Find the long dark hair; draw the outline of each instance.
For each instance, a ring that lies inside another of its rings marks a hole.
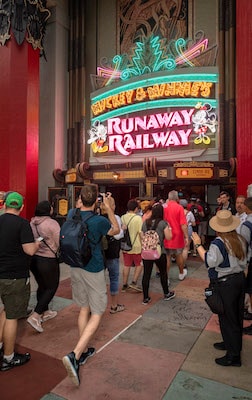
[[[147,229],[153,229],[155,230],[160,221],[163,220],[163,208],[162,204],[158,203],[152,206],[152,213],[150,217],[151,218],[146,219],[146,223]]]

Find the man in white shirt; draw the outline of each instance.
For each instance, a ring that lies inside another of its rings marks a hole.
[[[236,230],[238,234],[239,232],[240,234],[240,229],[242,224],[246,221],[247,217],[247,215],[245,211],[245,207],[244,202],[246,198],[246,197],[242,195],[238,195],[236,199],[235,207],[237,212],[236,212],[235,216],[237,216],[240,220],[240,224]]]

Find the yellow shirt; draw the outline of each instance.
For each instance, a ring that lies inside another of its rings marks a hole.
[[[131,254],[140,254],[141,252],[141,244],[139,232],[140,233],[142,229],[142,217],[132,212],[128,212],[121,217],[122,222],[124,225],[128,225],[129,232],[132,245],[132,250],[131,250],[126,253]]]

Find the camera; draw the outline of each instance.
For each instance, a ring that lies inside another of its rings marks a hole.
[[[99,193],[97,199],[98,203],[101,203],[103,200],[103,196],[100,194]]]
[[[110,193],[99,193],[97,197],[97,199],[98,203],[102,203],[103,201],[103,197],[105,197],[103,196],[108,197]]]
[[[100,192],[97,197],[97,199],[98,203],[102,203],[103,201],[103,196]]]

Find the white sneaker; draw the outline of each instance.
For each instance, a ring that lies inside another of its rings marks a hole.
[[[185,271],[184,269],[182,274],[179,274],[179,279],[180,281],[184,280],[187,274],[187,271],[185,274],[184,270]]]
[[[27,320],[28,323],[36,330],[41,333],[43,332],[43,329],[41,324],[41,320],[36,318],[37,317],[30,316]]]
[[[183,270],[183,274],[185,275],[186,278],[188,272],[186,268],[184,268]]]
[[[48,310],[43,314],[42,318],[42,322],[45,322],[51,319],[56,317],[57,315],[57,311],[49,310]]]

